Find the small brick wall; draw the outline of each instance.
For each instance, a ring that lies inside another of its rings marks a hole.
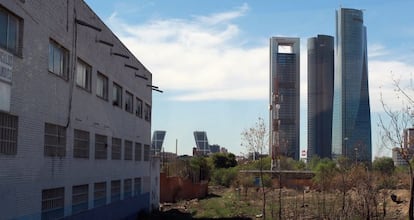
[[[203,181],[200,183],[194,183],[189,179],[184,179],[180,177],[175,176],[171,177],[167,177],[165,173],[160,173],[160,203],[167,202],[174,202],[180,200],[188,200],[198,198],[204,198],[208,193],[208,181]]]

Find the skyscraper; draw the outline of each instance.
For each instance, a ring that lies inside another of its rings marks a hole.
[[[333,119],[332,148],[333,158],[342,155],[356,160],[370,162],[372,149],[371,144],[371,130],[370,107],[368,85],[367,54],[366,28],[363,22],[363,13],[361,10],[342,8],[336,13],[336,33],[337,37],[336,46],[336,68],[334,80],[334,96]]]
[[[165,138],[166,132],[167,131],[163,131],[158,130],[154,131],[152,139],[152,152],[153,154],[160,153],[162,150],[162,146]]]
[[[308,151],[307,155],[309,159],[316,155],[322,158],[331,158],[332,144],[332,119],[333,103],[334,57],[334,40],[333,36],[320,35],[308,39]]]
[[[206,155],[210,153],[210,149],[208,141],[206,132],[204,131],[194,131],[194,136],[196,144],[196,148],[197,152],[201,155]]]
[[[270,149],[272,157],[272,169],[275,169],[275,160],[278,155],[286,156],[298,160],[299,158],[299,125],[300,117],[299,113],[300,95],[300,38],[271,37],[270,42],[270,91],[269,95],[270,113]]]

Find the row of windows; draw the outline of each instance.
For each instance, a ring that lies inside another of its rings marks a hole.
[[[89,184],[72,186],[72,215],[85,211],[91,208],[94,208],[105,205],[109,202],[111,203],[117,201],[141,195],[142,189],[142,177],[123,179],[123,193],[121,197],[121,180],[113,180],[109,183],[111,188],[107,187],[107,182],[97,182],[93,184],[93,203],[91,207],[89,205],[89,198],[92,199],[92,195],[89,195]],[[42,215],[42,219],[58,219],[64,217],[65,201],[65,187],[60,187],[56,188],[42,190],[41,211]],[[110,199],[107,198],[107,190],[110,190]],[[144,177],[144,181],[149,179]],[[147,185],[150,183],[143,183]]]
[[[151,106],[147,103],[143,104],[143,102],[140,98],[136,97],[134,102],[134,95],[125,89],[125,100],[123,103],[123,88],[117,83],[113,82],[112,91],[112,105],[120,108],[124,108],[126,112],[133,113],[135,109],[135,115],[140,118],[144,118],[147,122],[151,120]],[[49,71],[67,80],[68,76],[69,51],[55,41],[50,40],[49,47]],[[92,72],[92,67],[84,61],[78,58],[76,68],[76,85],[81,88],[85,89],[86,91],[91,92]],[[96,95],[104,100],[108,101],[109,97],[109,83],[108,77],[98,71],[97,75],[96,88]]]
[[[13,155],[17,154],[18,121],[18,117],[6,113],[0,112],[0,154]],[[44,132],[44,156],[53,156],[66,157],[66,144],[67,140],[65,127],[49,123],[45,123]],[[73,158],[90,158],[90,132],[78,129],[74,129],[73,142]],[[150,149],[150,145],[148,144],[143,145],[141,143],[133,142],[129,140],[124,140],[124,152],[123,156],[124,160],[149,161]],[[108,159],[108,137],[104,135],[95,134],[95,159]],[[111,160],[122,160],[122,139],[114,137],[112,138],[111,155]]]
[[[62,126],[48,123],[45,123],[44,140],[44,156],[53,156],[66,157],[66,128]],[[90,132],[78,129],[74,129],[73,144],[73,158],[90,158],[89,152],[90,146]],[[124,140],[124,152],[123,156],[124,160],[130,160],[141,161],[142,159],[145,161],[149,161],[150,149],[150,145],[146,144],[142,148],[142,144],[137,142],[133,142],[129,140]],[[100,134],[95,134],[95,159],[108,159],[108,137]],[[111,144],[111,160],[122,160],[122,139],[114,137],[112,137]],[[144,151],[142,155],[142,150]]]

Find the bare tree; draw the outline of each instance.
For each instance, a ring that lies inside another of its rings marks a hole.
[[[411,86],[404,89],[399,80],[393,80],[394,91],[397,93],[396,98],[401,101],[402,105],[399,109],[396,109],[387,104],[381,93],[380,99],[385,115],[384,117],[380,115],[379,120],[380,134],[383,147],[392,148],[398,152],[409,167],[409,172],[411,181],[410,192],[409,217],[410,220],[414,220],[414,175],[413,166],[410,162],[413,155],[412,149],[409,149],[408,144],[403,141],[413,142],[408,137],[405,141],[403,133],[405,129],[413,126],[414,118],[414,100],[412,96],[413,89]]]
[[[241,133],[242,137],[242,146],[246,147],[246,149],[254,154],[257,152],[259,153],[259,170],[262,190],[263,200],[262,210],[263,218],[264,219],[266,218],[266,214],[265,210],[266,206],[266,194],[264,182],[263,168],[264,166],[262,156],[264,151],[268,145],[268,134],[266,126],[263,119],[259,117],[258,120],[253,127],[246,129]]]

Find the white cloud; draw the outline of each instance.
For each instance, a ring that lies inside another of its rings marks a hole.
[[[375,58],[381,56],[387,55],[388,53],[386,49],[383,45],[379,44],[370,44],[372,45],[368,45],[368,54],[369,58]]]
[[[205,16],[200,16],[193,20],[173,19],[155,20],[141,24],[129,24],[119,18],[114,12],[109,19],[110,26],[127,46],[152,72],[154,83],[158,85],[164,90],[178,90],[188,92],[171,98],[178,100],[183,100],[234,99],[267,99],[268,87],[268,46],[264,45],[260,47],[250,48],[240,47],[239,39],[240,30],[233,20],[245,14],[249,6],[245,4],[233,11]]]

